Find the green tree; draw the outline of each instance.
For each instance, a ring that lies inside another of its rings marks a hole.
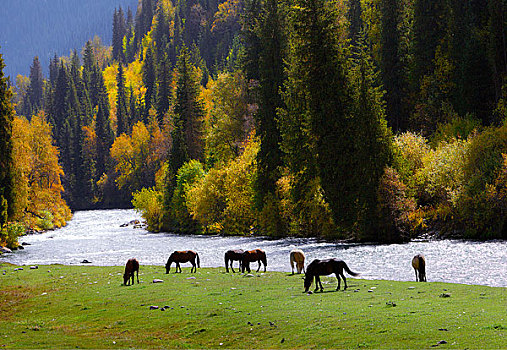
[[[381,26],[381,32],[380,67],[383,86],[386,91],[385,97],[386,105],[386,113],[389,125],[396,131],[404,131],[407,127],[407,112],[403,104],[406,103],[406,98],[404,98],[406,83],[403,78],[404,74],[404,69],[400,55],[400,35],[399,31],[400,15],[400,11],[399,0],[380,0]]]
[[[303,115],[299,119],[308,123],[308,140],[304,143],[310,143],[311,151],[316,161],[316,168],[326,200],[329,204],[336,223],[345,228],[349,228],[355,223],[356,215],[356,184],[354,152],[356,138],[354,132],[354,122],[348,109],[352,102],[345,73],[345,56],[338,42],[336,26],[337,19],[333,3],[314,0],[296,0],[290,10],[289,23],[289,43],[290,47],[289,60],[291,78],[288,84],[295,84],[289,88],[302,91],[294,94],[296,98],[303,98],[301,109],[297,108],[289,113],[297,113]]]
[[[129,117],[127,109],[127,104],[125,86],[125,78],[121,61],[118,66],[118,71],[116,79],[117,83],[116,113],[117,123],[117,136],[118,136],[124,133],[128,134],[130,132],[129,123]]]
[[[191,160],[197,160],[201,161],[203,157],[203,122],[205,114],[203,104],[199,96],[199,80],[191,63],[188,49],[184,45],[180,52],[176,68],[176,96],[174,106],[174,128],[171,134],[172,138],[172,147],[168,159],[168,173],[166,176],[166,184],[164,194],[164,202],[167,214],[166,224],[175,218],[170,208],[176,182],[176,174],[183,164]]]
[[[146,51],[146,53],[143,61],[142,74],[143,85],[145,86],[146,90],[144,98],[144,109],[142,112],[143,122],[146,124],[148,121],[149,112],[152,107],[155,98],[156,90],[155,79],[156,81],[156,75],[154,59],[154,54],[151,46],[149,46]]]
[[[158,87],[157,89],[156,104],[157,118],[159,125],[164,125],[164,118],[170,107],[171,99],[171,88],[172,76],[171,65],[167,54],[163,54],[163,57],[159,61],[157,72],[157,83]]]
[[[38,56],[35,56],[33,60],[32,66],[30,68],[30,84],[27,93],[28,104],[25,104],[25,115],[30,119],[31,115],[36,113],[42,108],[43,96],[43,90],[44,82],[42,70]]]
[[[14,196],[13,189],[14,185],[13,172],[13,153],[12,134],[14,111],[11,102],[12,94],[8,85],[8,80],[4,75],[3,71],[5,66],[2,55],[0,53],[0,230],[14,214]]]

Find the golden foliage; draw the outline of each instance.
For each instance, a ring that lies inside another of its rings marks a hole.
[[[13,138],[14,150],[13,155],[15,166],[15,184],[17,200],[16,219],[24,222],[30,227],[37,229],[44,229],[64,226],[71,216],[70,210],[61,196],[64,190],[60,180],[64,173],[58,162],[59,151],[53,144],[51,133],[51,126],[45,119],[43,112],[38,113],[30,122],[26,118],[15,117],[13,125]]]

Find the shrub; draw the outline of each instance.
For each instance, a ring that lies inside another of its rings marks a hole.
[[[416,203],[414,198],[408,197],[406,193],[407,189],[405,185],[400,179],[398,174],[394,168],[387,167],[380,181],[377,194],[378,195],[379,225],[379,232],[382,233],[384,241],[388,242],[405,241],[415,234],[422,225],[423,221],[416,214]]]
[[[22,236],[25,231],[25,227],[23,224],[16,222],[11,222],[13,223],[8,223],[3,226],[0,230],[0,246],[4,246],[12,249],[16,248],[19,244],[18,243],[18,237]]]
[[[133,195],[132,203],[137,211],[141,213],[142,217],[146,220],[147,227],[149,231],[156,232],[160,232],[162,227],[163,207],[162,203],[163,199],[162,192],[156,190],[152,188],[147,189],[143,188],[142,190],[136,191]]]
[[[176,178],[176,184],[171,203],[171,215],[178,229],[185,231],[194,231],[199,230],[191,216],[186,203],[187,194],[198,181],[205,176],[205,174],[202,163],[196,160],[191,160],[184,164],[178,171]]]
[[[257,139],[250,139],[242,155],[231,161],[227,165],[220,168],[211,169],[203,178],[187,191],[186,200],[187,207],[193,218],[205,227],[206,232],[211,233],[249,235],[255,222],[253,182],[256,172],[255,158],[259,147]]]

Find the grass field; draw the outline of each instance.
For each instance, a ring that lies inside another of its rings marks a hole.
[[[43,266],[33,269],[3,264],[0,268],[0,348],[259,348],[412,348],[475,349],[507,348],[507,288],[498,288],[440,283],[425,283],[348,279],[349,289],[335,292],[336,278],[323,278],[324,293],[304,294],[301,276],[277,272],[253,273],[253,277],[225,273],[225,269],[203,268],[191,275],[186,267],[181,274],[166,274],[162,266],[141,266],[140,283],[133,286],[121,286],[123,267],[65,266],[59,265]],[[152,283],[153,279],[162,279],[164,283]]]

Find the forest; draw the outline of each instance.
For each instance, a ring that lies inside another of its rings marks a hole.
[[[33,59],[29,76],[18,76],[14,87],[1,75],[0,196],[0,243],[11,242],[25,229],[40,230],[63,226],[73,210],[134,207],[143,214],[149,230],[202,234],[312,237],[363,242],[402,242],[418,237],[484,239],[507,238],[507,4],[505,0],[222,0],[140,0],[136,12],[117,8],[112,15],[112,46],[105,46],[97,37],[66,57],[54,57],[49,64],[49,76],[45,78],[38,56]]]
[[[93,1],[71,0],[3,0],[0,15],[0,46],[6,66],[4,71],[5,75],[15,78],[17,74],[28,75],[33,56],[38,56],[45,74],[47,74],[49,61],[55,54],[60,55],[68,54],[72,48],[79,48],[90,38],[97,36],[110,45],[111,41],[111,16],[114,9],[120,5],[126,9],[130,6],[134,11],[138,0],[107,0]]]

